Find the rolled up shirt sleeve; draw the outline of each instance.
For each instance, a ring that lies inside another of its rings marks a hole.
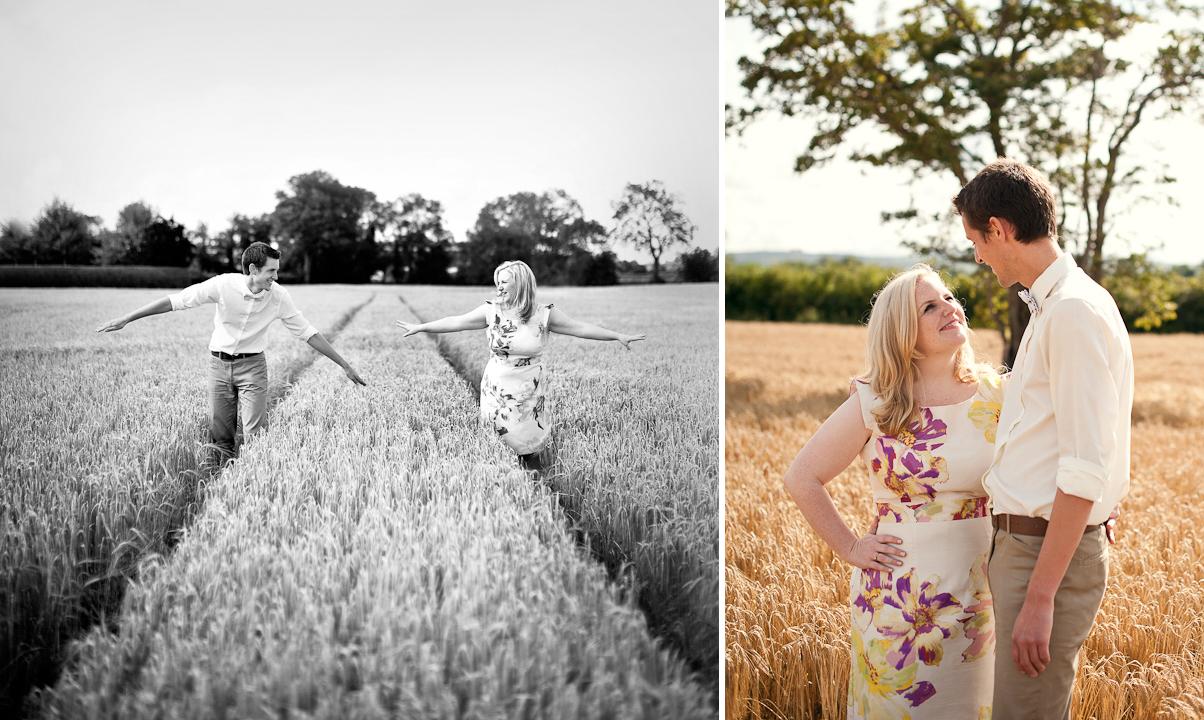
[[[314,326],[308,322],[294,304],[290,294],[283,288],[278,286],[277,290],[281,292],[281,299],[278,316],[281,321],[293,335],[302,341],[306,341],[319,332]]]
[[[208,303],[215,303],[219,301],[221,276],[219,275],[199,283],[189,286],[177,293],[168,296],[172,310],[176,311],[199,306]]]
[[[1094,502],[1102,500],[1109,479],[1107,469],[1113,465],[1117,448],[1116,428],[1120,411],[1120,395],[1112,368],[1112,329],[1093,307],[1077,300],[1067,300],[1050,307],[1048,357],[1050,390],[1058,440],[1058,461],[1055,486],[1065,493]]]

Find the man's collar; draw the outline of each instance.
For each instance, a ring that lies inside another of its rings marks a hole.
[[[242,274],[242,293],[245,298],[250,298],[255,299],[262,298],[271,288],[270,286],[257,292],[252,292],[250,285],[250,276],[246,274]]]
[[[1028,292],[1031,297],[1038,307],[1043,303],[1060,281],[1066,277],[1077,265],[1072,255],[1064,252],[1045,269],[1037,278]]]

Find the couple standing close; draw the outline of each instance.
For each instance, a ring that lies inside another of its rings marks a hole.
[[[216,276],[97,326],[96,332],[113,332],[140,318],[210,303],[216,304],[209,362],[210,438],[218,465],[227,462],[235,456],[236,430],[241,423],[244,438],[266,429],[268,376],[265,354],[267,327],[279,319],[291,333],[340,366],[353,384],[367,385],[360,375],[300,313],[287,290],[277,283],[280,252],[260,241],[246,247],[241,258],[243,273],[229,273]],[[617,341],[628,349],[631,342],[645,339],[645,335],[624,335],[593,324],[570,318],[551,304],[536,304],[536,279],[526,262],[508,261],[495,268],[496,302],[487,300],[467,313],[425,323],[396,322],[409,335],[421,332],[441,333],[486,329],[491,355],[481,381],[480,424],[500,437],[528,468],[540,468],[539,455],[550,439],[551,424],[545,405],[547,382],[542,357],[552,332],[588,339]]]
[[[1129,487],[1130,430],[1134,369],[1128,334],[1113,298],[1057,247],[1054,197],[1047,180],[1029,166],[1001,159],[984,168],[953,200],[979,263],[988,264],[1003,287],[1019,283],[1033,313],[1008,376],[974,360],[963,309],[933,270],[920,265],[895,277],[879,292],[869,318],[868,372],[853,381],[849,397],[826,421],[796,457],[785,475],[785,485],[816,531],[854,570],[850,588],[852,649],[848,704],[849,718],[1068,718],[1078,654],[1102,601],[1108,574],[1109,519]],[[841,520],[824,486],[860,455],[868,466],[876,509],[876,528],[860,538]]]

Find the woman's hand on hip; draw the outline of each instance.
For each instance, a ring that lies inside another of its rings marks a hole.
[[[903,541],[899,538],[889,535],[880,535],[870,532],[854,541],[847,553],[846,561],[853,565],[862,569],[872,569],[890,572],[903,565],[901,558],[906,557],[906,552],[899,547]]]

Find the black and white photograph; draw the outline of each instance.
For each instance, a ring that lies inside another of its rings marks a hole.
[[[722,70],[723,7],[699,2],[514,3],[180,3],[0,2],[0,400],[0,717],[20,718],[718,718],[720,713]]]

